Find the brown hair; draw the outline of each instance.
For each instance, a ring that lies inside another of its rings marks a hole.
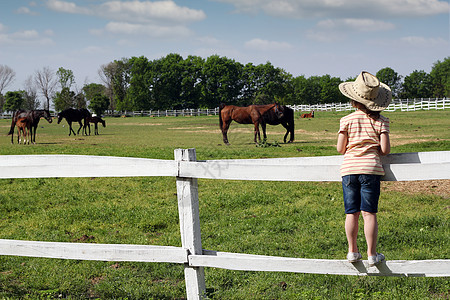
[[[380,116],[380,112],[378,111],[374,111],[370,110],[363,104],[354,100],[351,100],[351,105],[356,108],[362,111],[367,115],[374,120],[378,120]]]

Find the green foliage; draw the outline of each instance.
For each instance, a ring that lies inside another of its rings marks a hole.
[[[8,91],[5,95],[5,101],[3,106],[4,110],[8,110],[13,111],[21,109],[25,108],[24,107],[25,102],[24,95],[25,91]]]
[[[73,71],[68,69],[64,69],[63,67],[60,67],[56,73],[57,76],[62,90],[67,88],[68,89],[70,90],[71,86],[75,83],[75,79],[73,73]]]
[[[401,98],[428,98],[433,96],[433,91],[432,80],[431,76],[424,71],[423,70],[419,71],[415,70],[409,75],[405,77],[403,85],[403,89],[401,93]]]
[[[446,57],[442,62],[438,60],[433,66],[432,70],[429,75],[432,77],[433,85],[433,96],[441,98],[444,97],[450,97],[450,57]]]
[[[380,70],[376,73],[377,78],[383,83],[387,84],[391,89],[393,97],[397,97],[400,91],[402,83],[401,81],[402,77],[390,67],[387,67]]]

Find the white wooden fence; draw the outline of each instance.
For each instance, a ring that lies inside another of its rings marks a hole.
[[[340,181],[339,168],[343,156],[291,158],[223,160],[196,161],[195,149],[175,149],[175,160],[165,160],[121,157],[66,155],[8,155],[0,156],[0,178],[94,177],[172,176],[176,178],[182,247],[115,244],[93,244],[54,242],[13,240],[0,240],[0,255],[8,255],[82,260],[154,262],[184,263],[187,299],[201,299],[205,291],[204,267],[210,267],[236,270],[289,272],[323,274],[350,275],[442,277],[450,277],[450,259],[407,261],[402,260],[398,261],[389,260],[377,266],[369,267],[367,261],[352,263],[342,260],[310,259],[267,256],[202,250],[200,223],[199,217],[198,178],[240,180],[299,181]],[[442,179],[450,179],[450,151],[391,154],[384,158],[383,162],[386,173],[382,180],[395,181]]]
[[[430,110],[442,110],[450,108],[450,99],[445,98],[425,99],[394,99],[389,106],[385,111],[393,112],[396,111],[407,111]],[[345,103],[332,103],[326,104],[304,105],[288,105],[295,111],[350,111],[355,110],[348,101]]]

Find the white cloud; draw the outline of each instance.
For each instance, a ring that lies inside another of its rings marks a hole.
[[[105,27],[105,31],[111,33],[115,34],[130,35],[143,35],[153,37],[163,38],[170,37],[183,37],[191,35],[191,31],[187,28],[183,26],[163,26],[148,24],[138,24],[122,22],[109,22]]]
[[[331,19],[320,21],[317,25],[318,28],[324,30],[349,30],[366,32],[371,31],[382,31],[391,30],[395,28],[394,24],[387,22],[369,19],[362,19],[349,18],[345,19]]]
[[[280,42],[265,40],[257,38],[255,38],[245,43],[245,47],[248,49],[254,50],[265,51],[280,51],[289,50],[293,48],[294,47],[290,44],[286,42]]]
[[[34,15],[38,15],[38,13],[30,10],[28,7],[22,6],[24,7],[19,7],[16,11],[16,13],[21,14]]]
[[[27,30],[19,31],[11,33],[8,33],[6,27],[0,23],[0,44],[7,46],[28,45],[26,46],[35,45],[37,46],[42,45],[48,45],[53,44],[53,40],[47,37],[42,36],[37,30]]]
[[[77,6],[76,3],[64,1],[54,0],[48,0],[46,4],[49,9],[60,12],[75,14],[90,14],[91,12],[89,9],[82,7]]]
[[[409,37],[404,37],[399,40],[403,43],[414,46],[419,46],[434,47],[439,46],[448,47],[450,43],[449,42],[449,41],[442,38],[433,38],[417,36],[407,36]]]
[[[257,13],[262,12],[266,14],[278,17],[299,18],[324,17],[355,18],[377,18],[415,16],[430,16],[440,14],[448,14],[450,5],[448,1],[436,0],[367,0],[363,1],[359,0],[257,0],[214,0],[234,5],[236,12],[247,13]]]

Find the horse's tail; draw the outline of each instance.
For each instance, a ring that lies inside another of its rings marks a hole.
[[[12,116],[11,123],[10,131],[9,131],[8,135],[13,135],[14,133],[15,124],[16,116],[19,113],[17,112],[18,111],[14,112]]]
[[[222,110],[226,105],[223,103],[222,102],[219,106],[219,121],[220,129],[224,128],[223,127],[223,121],[221,112]]]

